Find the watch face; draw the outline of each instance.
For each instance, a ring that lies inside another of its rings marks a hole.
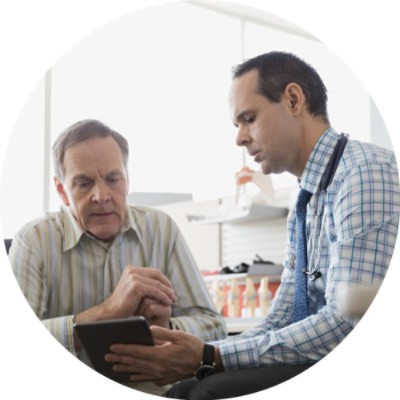
[[[201,368],[200,366],[196,372],[196,378],[200,380],[205,378],[211,375],[215,372],[215,367],[211,365],[202,365]]]

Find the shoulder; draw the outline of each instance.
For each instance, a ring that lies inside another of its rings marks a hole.
[[[393,151],[378,146],[373,144],[350,140],[347,145],[331,186],[331,192],[337,192],[344,189],[349,190],[372,190],[372,188],[379,190],[385,190],[388,188],[393,191],[398,192],[398,171],[396,159]]]
[[[387,167],[397,171],[397,165],[395,155],[393,151],[386,149],[374,144],[361,142],[360,141],[350,140],[347,145],[343,157],[342,168],[348,171],[354,168],[364,167],[366,168],[378,165]]]
[[[32,220],[21,227],[19,231],[17,232],[17,236],[23,237],[27,237],[32,235],[39,234],[43,231],[50,231],[48,230],[56,231],[60,231],[62,224],[62,211],[58,212],[47,212],[44,216],[36,218],[37,219]]]

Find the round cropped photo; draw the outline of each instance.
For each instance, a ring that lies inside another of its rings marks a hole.
[[[185,1],[147,7],[114,20],[79,41],[52,64],[31,93],[17,119],[4,158],[1,179],[1,227],[11,269],[27,303],[61,351],[62,347],[94,374],[128,390],[177,399],[214,399],[233,398],[268,390],[312,369],[346,339],[364,316],[380,288],[390,265],[398,232],[400,201],[398,169],[389,133],[373,98],[348,66],[318,38],[289,21],[268,12],[235,3],[208,1]]]

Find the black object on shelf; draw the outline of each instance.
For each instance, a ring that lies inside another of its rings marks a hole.
[[[243,262],[231,268],[228,266],[223,267],[220,271],[220,274],[224,274],[241,273],[247,273],[250,267],[249,264]]]

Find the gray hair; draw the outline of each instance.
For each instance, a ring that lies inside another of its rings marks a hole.
[[[129,146],[127,140],[119,133],[113,130],[103,123],[97,120],[91,119],[87,119],[75,123],[63,131],[56,140],[52,148],[53,153],[54,167],[55,174],[60,180],[64,179],[65,172],[64,163],[64,158],[66,150],[71,147],[86,140],[93,138],[99,138],[112,137],[118,144],[122,152],[124,164],[127,170],[129,155]]]

